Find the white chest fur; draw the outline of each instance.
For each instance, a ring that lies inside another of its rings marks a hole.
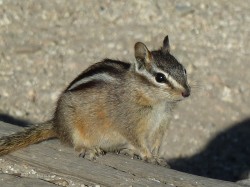
[[[152,110],[148,117],[149,117],[148,120],[149,123],[148,124],[150,128],[153,132],[159,128],[159,127],[163,125],[163,126],[168,125],[168,122],[170,118],[174,104],[166,102],[162,102],[162,103],[155,105],[154,105]]]

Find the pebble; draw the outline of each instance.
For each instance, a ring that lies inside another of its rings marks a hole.
[[[233,102],[232,96],[232,92],[230,88],[226,86],[223,88],[223,90],[221,95],[221,99],[226,102]]]

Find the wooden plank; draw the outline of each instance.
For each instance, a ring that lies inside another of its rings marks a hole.
[[[126,156],[112,154],[108,154],[99,158],[94,163],[83,158],[79,158],[72,148],[61,145],[58,140],[49,140],[15,152],[11,154],[4,156],[0,159],[0,167],[3,173],[19,173],[22,177],[35,178],[62,185],[66,183],[66,186],[79,186],[83,185],[93,186],[97,185],[104,186],[141,186],[190,187],[198,186],[205,187],[211,186],[224,187],[239,187],[243,185],[191,175],[151,164],[145,163],[143,161],[135,159],[133,160]],[[0,136],[20,129],[21,128],[8,124],[0,123],[1,133],[0,131]]]
[[[35,178],[25,178],[18,176],[6,174],[0,174],[0,186],[3,187],[12,187],[16,186],[21,187],[32,187],[36,186],[43,187],[58,187],[58,185],[39,179]]]
[[[33,146],[25,150],[18,151],[10,155],[4,157],[4,159],[8,161],[17,165],[24,166],[29,166],[30,170],[36,171],[33,173],[38,173],[41,177],[49,172],[50,176],[58,176],[59,179],[63,179],[72,183],[89,185],[116,186],[127,186],[128,183],[134,186],[139,186],[143,184],[150,186],[164,186],[159,183],[142,178],[134,176],[130,174],[113,168],[108,166],[103,165],[93,162],[77,157],[74,153],[66,154],[62,152],[55,149],[52,149],[46,145],[42,144]],[[22,173],[22,168],[18,172]]]
[[[243,179],[245,180],[241,180],[236,183],[240,184],[247,186],[250,186],[250,179]]]

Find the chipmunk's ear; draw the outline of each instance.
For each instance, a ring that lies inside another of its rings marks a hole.
[[[152,55],[151,53],[146,46],[146,45],[141,42],[137,42],[134,47],[135,59],[136,57],[137,62],[141,63],[145,65],[150,63],[152,60]]]
[[[168,35],[164,38],[163,43],[162,52],[166,54],[166,53],[170,53],[170,48]]]

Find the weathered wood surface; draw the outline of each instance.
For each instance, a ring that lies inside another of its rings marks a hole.
[[[94,163],[83,158],[79,158],[72,148],[69,148],[60,144],[58,140],[49,140],[26,148],[0,158],[0,166],[1,170],[0,179],[0,186],[55,186],[59,185],[64,186],[99,186],[154,186],[177,187],[237,187],[244,186],[239,184],[196,176],[180,172],[151,164],[145,163],[139,160],[133,160],[126,156],[112,154],[108,154],[99,158]],[[13,125],[0,122],[0,136],[2,136],[20,130],[21,128]]]
[[[53,184],[49,182],[42,180],[41,180],[34,178],[25,178],[13,175],[7,174],[0,174],[0,183],[1,187],[17,187],[15,186],[21,187],[19,186],[25,187],[30,186],[49,187],[55,187],[55,184]]]

